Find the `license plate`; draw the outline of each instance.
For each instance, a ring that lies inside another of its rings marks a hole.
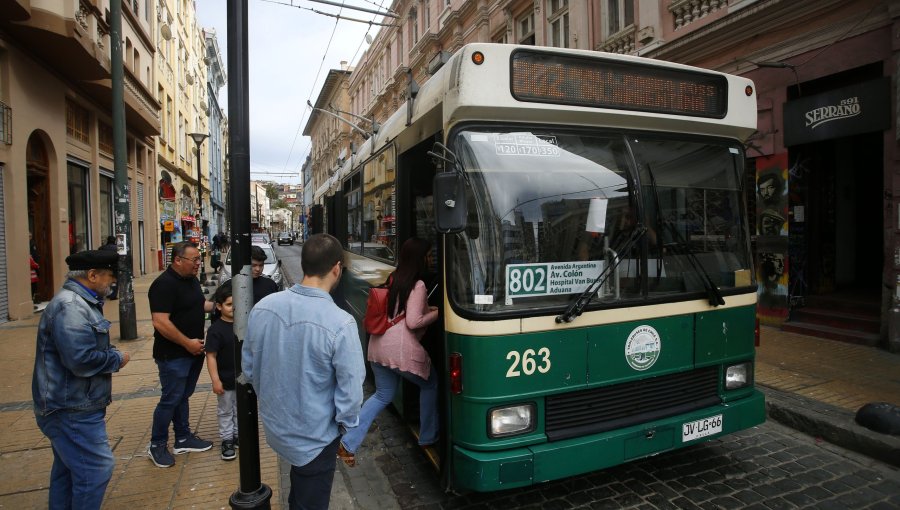
[[[722,415],[716,415],[714,416],[683,424],[682,442],[686,442],[705,437],[722,432],[722,427],[723,419]]]

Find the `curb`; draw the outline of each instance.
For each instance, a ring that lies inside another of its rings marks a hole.
[[[900,467],[900,436],[893,436],[872,431],[857,424],[854,419],[855,413],[811,399],[758,384],[758,388],[762,390],[766,398],[766,409],[768,418],[809,435],[823,439],[833,444],[884,462],[896,467]]]

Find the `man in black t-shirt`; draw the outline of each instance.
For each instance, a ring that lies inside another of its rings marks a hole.
[[[174,244],[171,265],[151,284],[148,295],[154,332],[153,356],[158,368],[161,388],[161,398],[154,412],[149,457],[157,467],[171,467],[175,462],[167,448],[169,424],[173,424],[175,436],[174,453],[180,454],[211,449],[212,443],[201,439],[192,433],[189,427],[189,398],[193,393],[203,365],[205,313],[213,310],[213,303],[205,299],[197,278],[201,257],[199,249],[193,243],[183,242]]]
[[[251,272],[253,279],[253,305],[257,303],[263,298],[268,295],[279,291],[278,286],[271,278],[262,275],[267,257],[261,246],[251,246]]]

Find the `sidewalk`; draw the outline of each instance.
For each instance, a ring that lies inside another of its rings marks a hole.
[[[239,487],[239,461],[225,462],[219,459],[215,395],[211,392],[208,375],[204,369],[191,404],[192,428],[203,438],[216,442],[212,451],[175,456],[176,466],[166,469],[156,468],[147,457],[152,413],[160,396],[157,370],[152,358],[152,336],[147,291],[158,272],[134,279],[138,340],[118,341],[118,301],[109,301],[104,310],[113,324],[113,343],[133,356],[131,362],[113,378],[113,403],[108,409],[108,432],[117,464],[103,507],[107,509],[151,508],[228,508],[228,497]],[[885,401],[900,405],[900,356],[877,349],[763,328],[756,369],[756,381],[766,394],[769,418],[785,423],[804,432],[867,455],[898,465],[900,438],[874,433],[855,425],[852,414],[866,402]],[[45,508],[52,455],[49,445],[34,423],[30,390],[36,330],[40,315],[30,319],[0,325],[0,373],[5,375],[0,391],[0,508]],[[286,482],[278,458],[260,437],[261,479],[273,490],[272,508],[284,508]],[[332,509],[340,510],[356,508],[340,466],[332,494]],[[379,484],[389,488],[390,480],[382,480]]]
[[[900,406],[900,356],[880,349],[786,332],[770,327],[762,327],[760,347],[757,352],[756,369],[756,381],[766,395],[767,417],[810,435],[891,464],[900,468],[900,436],[891,436],[874,432],[857,425],[854,420],[855,412],[866,403],[885,402]]]
[[[135,278],[134,285],[138,340],[119,341],[118,301],[109,301],[104,308],[105,316],[113,323],[112,336],[114,345],[132,355],[128,365],[113,377],[113,401],[107,410],[107,431],[117,464],[106,494],[104,509],[143,508],[228,508],[228,498],[239,486],[239,465],[237,460],[226,462],[220,459],[216,412],[216,396],[212,392],[207,370],[203,371],[191,403],[192,428],[201,437],[215,442],[211,451],[175,456],[176,465],[166,469],[156,468],[146,456],[153,411],[159,398],[158,371],[152,357],[153,333],[147,296],[149,287],[159,272]],[[36,426],[31,406],[31,379],[36,331],[40,314],[30,319],[0,325],[0,373],[5,374],[0,401],[0,466],[0,508],[46,508],[52,453],[49,443]],[[272,508],[282,508],[278,457],[260,437],[260,460],[261,478],[273,491]]]

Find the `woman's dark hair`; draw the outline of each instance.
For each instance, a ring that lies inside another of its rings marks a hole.
[[[117,240],[115,236],[107,236],[106,243],[107,244],[116,244],[117,242]]]
[[[388,314],[392,317],[398,299],[400,304],[399,311],[405,312],[407,300],[417,281],[425,279],[426,265],[426,255],[431,247],[428,241],[414,237],[406,240],[400,250],[397,269],[389,276],[390,286],[388,297]]]

